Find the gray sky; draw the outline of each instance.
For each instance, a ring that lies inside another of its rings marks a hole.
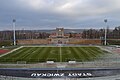
[[[72,28],[77,28],[81,29],[85,28],[89,29],[90,28],[97,28],[99,29],[105,27],[104,19],[108,19],[108,22],[107,22],[110,28],[113,28],[117,26],[120,26],[120,0],[0,0],[0,30],[7,30],[12,29],[12,19],[15,18],[16,20],[16,29],[32,29],[36,30],[41,29],[53,29],[57,27]]]

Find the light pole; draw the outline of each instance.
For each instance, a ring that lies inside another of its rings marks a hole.
[[[106,41],[107,37],[107,19],[104,19],[105,25],[106,23],[105,32],[105,36],[104,39],[105,37],[104,45],[107,45],[107,39]]]
[[[14,18],[13,21],[13,34],[14,46],[16,45],[16,40],[15,29],[15,24],[16,20]]]

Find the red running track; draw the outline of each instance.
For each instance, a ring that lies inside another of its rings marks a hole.
[[[0,49],[0,54],[3,54],[10,51],[11,50],[6,50]]]

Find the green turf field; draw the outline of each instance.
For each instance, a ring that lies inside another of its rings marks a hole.
[[[90,61],[95,59],[103,55],[104,54],[104,50],[103,52],[100,48],[96,47],[24,47],[22,48],[17,50],[13,52],[2,57],[0,57],[0,62],[15,62],[19,61],[34,62],[46,62],[47,60],[51,60],[57,62],[67,62],[71,60],[74,60],[79,62]]]

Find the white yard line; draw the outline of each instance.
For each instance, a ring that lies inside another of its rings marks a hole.
[[[62,50],[61,52],[61,46],[60,48],[60,62],[62,62],[62,52],[61,54]]]

